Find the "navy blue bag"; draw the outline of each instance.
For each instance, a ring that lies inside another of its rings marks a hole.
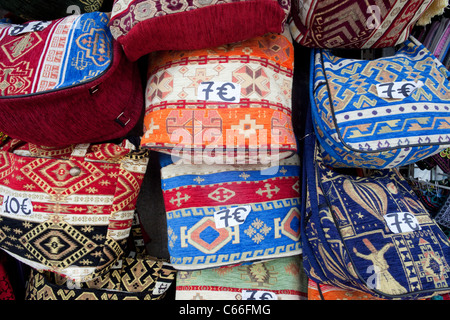
[[[363,177],[353,174],[352,170],[331,168],[323,164],[317,140],[313,131],[308,127],[304,141],[303,158],[303,206],[301,214],[301,234],[304,268],[309,278],[318,283],[326,284],[346,289],[363,291],[381,299],[424,299],[450,291],[450,245],[449,240],[431,217],[407,183],[396,169],[373,170],[369,176]],[[313,121],[305,121],[309,126]]]

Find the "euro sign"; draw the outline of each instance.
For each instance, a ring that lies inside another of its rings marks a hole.
[[[235,85],[232,83],[228,82],[221,85],[223,86],[217,87],[217,95],[223,100],[228,102],[235,101],[236,99],[236,97],[232,96],[231,98],[227,98],[224,96],[228,95],[227,88],[228,90],[227,86],[231,87],[231,89],[235,89]]]
[[[22,213],[25,213],[23,214],[27,215],[31,214],[31,210],[32,209],[28,208],[29,200],[30,199],[27,198],[23,199],[22,204],[20,206]]]
[[[409,96],[417,89],[423,86],[423,82],[421,81],[416,82],[412,81],[401,81],[397,82],[393,82],[377,84],[377,92],[379,97],[393,99],[403,99]]]
[[[408,97],[412,91],[416,86],[414,84],[410,83],[405,83],[405,84],[401,86],[401,87],[397,89],[397,92],[402,94],[404,97]],[[413,89],[409,88],[412,87]]]

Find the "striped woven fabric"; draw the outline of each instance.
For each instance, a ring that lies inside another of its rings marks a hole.
[[[150,55],[146,93],[146,106],[144,122],[144,136],[140,143],[144,147],[186,158],[192,163],[203,163],[207,161],[222,164],[233,159],[242,159],[251,163],[263,163],[264,159],[279,158],[290,156],[296,152],[297,148],[292,126],[291,96],[293,75],[293,47],[289,33],[271,34],[241,42],[203,50],[181,51],[164,51]]]
[[[305,300],[307,297],[307,291],[308,279],[303,269],[301,256],[296,256],[274,259],[263,262],[248,264],[242,264],[202,270],[188,271],[178,271],[177,274],[175,299],[180,300],[241,300],[246,297],[245,291],[250,291],[254,298],[261,296],[267,298],[270,296],[278,300]]]
[[[299,194],[299,159],[297,155],[280,161],[279,165],[271,168],[276,172],[270,172],[268,168],[260,165],[216,165],[212,166],[198,165],[170,164],[170,156],[162,154],[160,160],[163,195],[167,214],[168,246],[171,264],[178,270],[200,269],[244,262],[301,254],[299,226],[300,199]]]

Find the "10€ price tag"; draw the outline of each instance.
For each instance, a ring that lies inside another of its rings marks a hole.
[[[2,208],[1,206],[1,208],[3,213],[17,215],[23,215],[28,216],[32,214],[33,212],[33,206],[31,200],[28,198],[15,197],[7,195],[6,194],[3,198]]]
[[[217,228],[222,228],[234,226],[244,223],[248,215],[251,211],[251,205],[243,205],[236,207],[228,208],[214,212],[214,217],[215,223]]]

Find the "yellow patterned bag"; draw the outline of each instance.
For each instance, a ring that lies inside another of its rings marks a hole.
[[[49,272],[42,272],[32,269],[26,291],[25,300],[156,300],[163,299],[166,295],[170,286],[175,281],[176,271],[162,259],[153,258],[148,255],[146,250],[138,213],[136,210],[130,240],[130,246],[128,256],[122,259],[107,273],[96,279],[84,283],[70,281],[71,280]]]

